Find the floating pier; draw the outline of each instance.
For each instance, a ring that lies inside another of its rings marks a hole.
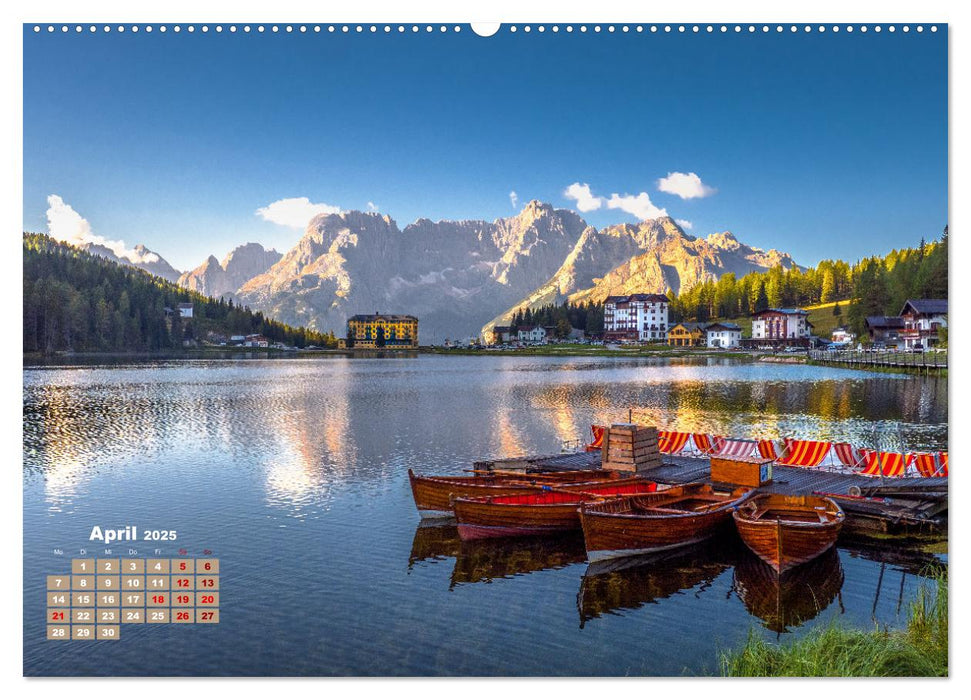
[[[948,479],[944,477],[919,477],[877,478],[813,468],[773,465],[773,481],[758,488],[757,492],[797,495],[817,494],[831,497],[839,503],[847,517],[844,527],[846,531],[866,535],[926,536],[943,536],[947,534]],[[478,472],[518,472],[527,473],[564,471],[601,468],[601,451],[476,461],[473,468]],[[663,484],[678,485],[694,482],[707,482],[711,480],[710,462],[708,458],[664,455],[661,466],[642,472],[642,476]]]

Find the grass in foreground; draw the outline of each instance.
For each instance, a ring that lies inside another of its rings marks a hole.
[[[907,629],[899,631],[876,629],[871,631],[848,629],[835,624],[812,632],[803,639],[780,645],[768,643],[751,631],[744,647],[722,655],[720,662],[722,675],[740,677],[931,677],[948,675],[948,580],[946,568],[935,572],[933,586],[923,585],[911,607]]]

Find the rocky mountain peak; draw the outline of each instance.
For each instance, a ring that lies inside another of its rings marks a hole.
[[[737,250],[743,246],[738,240],[730,231],[726,231],[709,234],[705,240],[714,247],[726,250]],[[758,250],[753,248],[752,250]]]
[[[107,259],[117,263],[141,269],[172,282],[178,281],[180,273],[163,258],[158,254],[141,244],[135,245],[129,254],[117,255],[114,250],[104,245],[93,243],[87,243],[77,247],[82,250]]]
[[[188,289],[213,297],[233,298],[240,287],[252,278],[265,272],[282,257],[278,251],[265,249],[261,244],[251,242],[239,246],[228,253],[221,262],[212,254],[198,267],[181,275],[178,279],[178,284]]]

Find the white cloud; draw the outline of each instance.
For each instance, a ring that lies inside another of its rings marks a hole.
[[[675,219],[676,223],[684,230],[687,231],[692,229],[693,225],[691,221],[684,219]]]
[[[637,195],[618,195],[615,192],[607,202],[607,207],[611,209],[619,209],[635,216],[640,220],[652,219],[667,216],[667,211],[663,208],[659,208],[652,203],[649,196],[646,192],[642,192]]]
[[[59,196],[54,193],[47,197],[48,207],[46,213],[49,235],[56,240],[76,246],[88,244],[103,246],[111,250],[114,255],[120,258],[126,258],[134,263],[146,263],[157,262],[159,258],[156,254],[149,252],[143,254],[127,248],[123,240],[110,240],[94,234],[88,221],[76,211]]]
[[[343,210],[339,207],[323,203],[313,203],[306,197],[297,197],[278,200],[264,207],[257,209],[255,213],[265,220],[284,226],[297,229],[304,229],[312,218],[320,214],[339,214]]]
[[[511,205],[515,210],[518,205],[518,194],[512,189],[509,193],[509,197]]]
[[[604,201],[602,197],[594,196],[588,184],[576,182],[566,188],[563,194],[566,198],[575,200],[577,209],[582,212],[587,212],[597,210],[603,205]]]
[[[702,198],[715,194],[717,190],[704,184],[699,176],[693,172],[688,173],[672,172],[666,177],[658,180],[658,191],[676,195],[683,199]]]
[[[368,211],[373,212],[378,212],[379,210],[378,206],[374,203],[372,201],[368,201],[367,203],[367,207]]]

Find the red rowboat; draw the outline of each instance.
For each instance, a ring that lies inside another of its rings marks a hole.
[[[583,503],[579,509],[589,562],[633,556],[681,547],[702,541],[712,536],[729,521],[732,512],[755,492],[741,487],[729,493],[715,492],[710,484],[695,483],[672,488],[652,494],[613,499],[599,503]]]
[[[579,510],[581,503],[622,496],[653,493],[658,488],[656,483],[638,477],[599,484],[584,484],[552,488],[546,487],[538,492],[515,495],[478,497],[456,497],[452,502],[458,527],[459,536],[464,540],[492,537],[503,537],[533,535],[580,529]]]
[[[752,551],[776,571],[780,573],[816,558],[834,545],[845,518],[843,511],[832,499],[818,496],[796,496],[777,494],[764,494],[755,497],[733,513],[737,530],[743,541]]]
[[[539,492],[543,485],[562,485],[578,483],[600,483],[620,478],[618,472],[607,470],[582,470],[533,474],[491,474],[472,476],[427,476],[417,475],[409,468],[409,478],[415,504],[422,517],[451,517],[453,513],[449,501],[450,495],[462,497],[514,495]]]

